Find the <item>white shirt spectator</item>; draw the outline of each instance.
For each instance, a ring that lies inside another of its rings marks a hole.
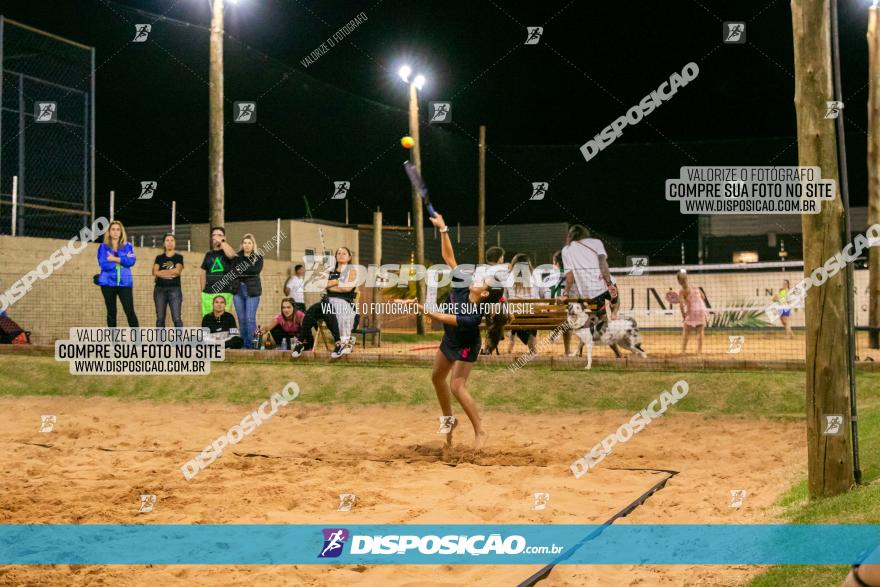
[[[303,278],[294,275],[286,282],[286,287],[294,301],[296,303],[304,304],[304,282]]]
[[[560,280],[564,280],[564,274],[561,273],[554,270],[554,272],[549,274],[544,277],[540,286],[539,285],[540,297],[543,299],[553,299],[553,294],[552,290],[560,284]]]
[[[574,241],[562,248],[562,258],[566,273],[572,273],[574,281],[571,291],[571,297],[590,298],[595,298],[608,290],[600,269],[599,255],[607,256],[604,246],[600,240],[592,238],[587,238],[578,241]]]

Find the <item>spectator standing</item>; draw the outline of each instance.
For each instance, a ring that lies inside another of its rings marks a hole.
[[[164,237],[163,242],[164,252],[155,258],[151,274],[155,277],[154,300],[156,311],[156,326],[160,328],[165,327],[166,309],[170,308],[172,320],[175,327],[182,327],[181,310],[182,303],[181,274],[184,267],[184,260],[182,255],[176,252],[176,240],[173,234],[168,233]]]
[[[305,312],[306,309],[304,297],[304,266],[301,264],[296,264],[289,278],[284,287],[284,292],[287,297],[292,298],[295,309],[301,311]]]
[[[238,259],[233,272],[237,278],[237,283],[235,287],[234,302],[236,311],[240,324],[241,335],[244,341],[244,348],[252,348],[254,334],[256,330],[256,316],[262,293],[262,287],[260,275],[263,268],[263,257],[256,249],[254,236],[248,232],[242,239],[241,248],[237,255]]]
[[[236,282],[234,276],[229,275],[232,269],[232,261],[237,258],[237,254],[231,246],[226,242],[225,229],[221,227],[212,227],[211,232],[211,238],[212,250],[205,254],[201,267],[204,272],[202,276],[201,312],[203,316],[212,312],[214,296],[220,295],[224,298],[226,307],[232,306]]]
[[[617,288],[614,283],[607,260],[607,254],[603,244],[599,239],[591,238],[589,230],[580,225],[573,225],[568,232],[567,239],[568,243],[562,250],[562,261],[566,271],[564,297],[578,297],[586,300],[591,310],[594,309],[601,319],[605,314],[607,301],[613,307],[618,301]]]
[[[129,327],[138,327],[139,323],[135,312],[132,292],[133,282],[131,267],[135,265],[136,259],[132,244],[128,242],[126,232],[121,222],[113,220],[104,236],[104,242],[98,247],[97,258],[101,272],[97,277],[97,283],[101,288],[107,312],[107,327],[117,327],[117,309],[116,302],[117,296],[122,304]]]

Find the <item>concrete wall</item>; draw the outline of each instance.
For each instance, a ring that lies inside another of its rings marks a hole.
[[[323,228],[325,248],[332,254],[337,247],[346,246],[353,252],[354,262],[358,263],[358,230],[350,227],[281,219],[281,235],[278,259],[301,262],[306,249],[319,250],[321,241],[318,229]],[[237,250],[244,234],[249,233],[253,234],[259,248],[268,242],[272,245],[264,251],[267,259],[276,259],[276,250],[273,240],[276,234],[277,221],[247,221],[226,223],[225,228],[228,242]],[[206,223],[189,225],[193,250],[206,250],[209,240],[209,227]]]
[[[27,330],[31,330],[34,343],[50,343],[59,337],[67,338],[69,328],[80,326],[106,326],[106,311],[99,287],[93,284],[92,278],[99,270],[96,259],[98,244],[91,244],[50,276],[36,281],[30,291],[7,309],[9,316]],[[0,292],[5,292],[13,283],[34,269],[68,241],[43,238],[0,236]],[[162,252],[159,248],[135,247],[137,262],[133,268],[135,308],[141,327],[155,326],[156,313],[152,295],[154,280],[151,273],[154,257]],[[264,326],[278,313],[290,262],[278,260],[267,254],[262,275],[263,293],[258,314],[258,322]],[[201,323],[200,306],[200,267],[204,254],[199,252],[188,253],[183,251],[185,269],[182,275],[183,301],[182,317],[185,326],[197,326]],[[275,233],[275,222],[263,223],[248,223],[248,228],[258,239],[258,246],[267,240],[261,238],[271,223],[271,238]],[[117,325],[127,326],[121,304],[118,309]],[[317,293],[307,297],[307,302],[317,301]],[[166,326],[173,326],[169,314],[166,318]],[[229,308],[230,313],[235,314],[234,308]]]

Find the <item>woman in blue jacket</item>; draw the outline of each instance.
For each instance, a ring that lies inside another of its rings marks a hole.
[[[136,261],[132,244],[128,242],[124,227],[121,222],[113,220],[110,224],[108,229],[104,236],[104,242],[99,246],[97,257],[101,272],[98,278],[98,284],[101,288],[107,310],[107,327],[115,327],[117,314],[116,299],[118,295],[125,312],[129,327],[138,327],[139,323],[135,312],[132,293],[133,281],[131,270]]]

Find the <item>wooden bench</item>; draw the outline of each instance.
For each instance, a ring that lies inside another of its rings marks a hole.
[[[597,310],[595,305],[588,305],[591,300],[579,298],[568,299],[564,302],[557,298],[548,299],[538,298],[526,298],[522,299],[506,300],[508,304],[530,304],[531,313],[515,312],[511,314],[511,318],[505,326],[506,330],[554,330],[567,321],[568,303],[579,302],[585,305],[590,312]]]

